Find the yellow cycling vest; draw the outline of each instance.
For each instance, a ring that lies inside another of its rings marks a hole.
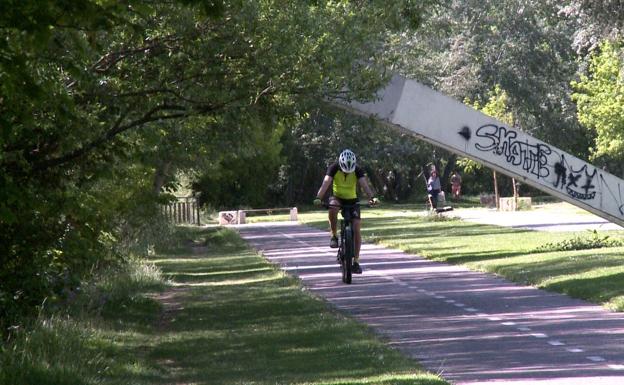
[[[333,178],[333,196],[342,199],[357,199],[357,191],[356,193],[358,179],[365,176],[363,169],[357,166],[354,172],[348,174],[343,172],[337,163],[330,165],[326,173]]]

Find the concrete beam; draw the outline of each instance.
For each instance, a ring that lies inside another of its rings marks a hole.
[[[588,211],[624,227],[624,181],[619,178],[565,152],[552,145],[539,140],[459,102],[410,79],[395,75],[386,87],[378,92],[376,101],[368,103],[336,103],[341,107],[361,115],[373,116],[384,124],[412,134],[426,141],[460,155],[465,156]]]

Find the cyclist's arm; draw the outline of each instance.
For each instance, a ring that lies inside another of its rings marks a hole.
[[[358,182],[360,186],[364,191],[367,195],[369,199],[372,199],[374,196],[374,194],[369,185],[367,181],[366,177],[360,177],[358,180]]]
[[[334,178],[328,175],[325,175],[324,179],[320,188],[317,193],[317,198],[322,199],[325,195],[327,191],[331,186]]]

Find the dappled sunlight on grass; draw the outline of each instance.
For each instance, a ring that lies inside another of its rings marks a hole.
[[[624,296],[624,267],[620,265],[613,268],[596,268],[585,272],[563,276],[553,277],[544,281],[540,286],[550,290],[560,291],[573,296],[577,296],[584,295],[592,290],[596,285],[600,285],[601,290],[593,295],[589,299],[596,302],[605,302],[612,306],[615,304],[611,301],[615,298]]]
[[[224,286],[241,285],[245,285],[270,281],[281,279],[281,275],[276,274],[269,276],[244,279],[232,280],[220,280],[216,282],[208,282],[204,281],[200,282],[172,282],[170,286],[177,287],[205,287]]]
[[[187,272],[181,273],[169,273],[168,276],[174,278],[189,276],[194,277],[211,277],[218,276],[235,275],[249,273],[253,273],[270,271],[274,270],[270,267],[264,267],[260,268],[256,268],[241,270],[222,271],[214,272],[205,272],[191,273]]]
[[[311,382],[306,382],[298,385],[441,385],[446,383],[436,376],[424,374],[392,374],[390,373],[379,376],[373,376],[361,378],[339,378],[331,381]]]
[[[179,290],[171,301],[177,311],[168,313],[163,336],[151,351],[150,356],[162,364],[178,383],[236,384],[244,383],[267,384],[283,383],[298,384],[446,384],[437,377],[419,373],[416,364],[386,347],[364,327],[335,313],[322,302],[315,300],[302,290],[297,281],[281,272],[243,245],[238,245],[234,242],[225,247],[214,247],[221,253],[212,253],[204,258],[186,258],[156,257],[152,259],[172,282],[172,286]],[[214,244],[199,241],[212,249]]]
[[[611,300],[606,304],[607,308],[608,308],[615,311],[624,311],[624,295],[618,295],[618,296],[611,298]]]

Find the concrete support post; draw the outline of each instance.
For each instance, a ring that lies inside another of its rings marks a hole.
[[[245,224],[246,222],[246,216],[245,211],[241,210],[238,210],[237,215],[237,224]]]

